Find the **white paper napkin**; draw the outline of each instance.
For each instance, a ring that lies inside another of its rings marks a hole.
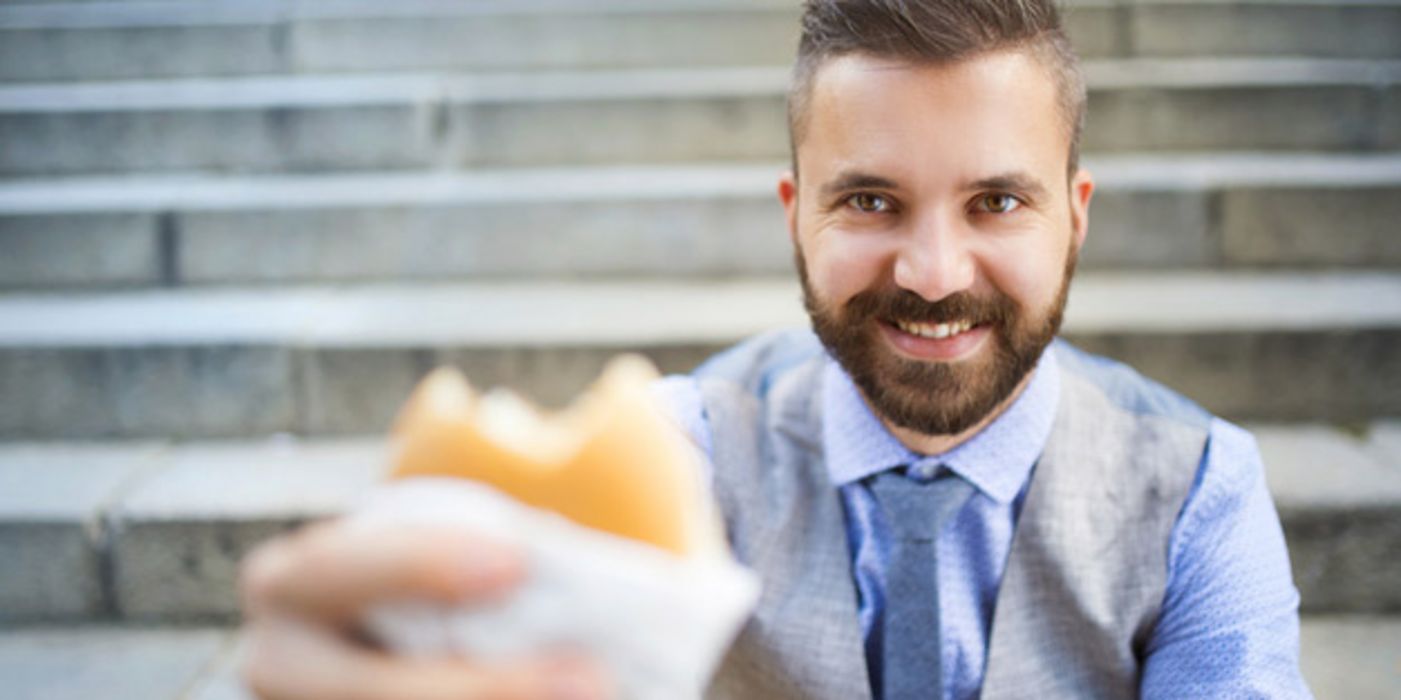
[[[527,557],[529,576],[522,586],[499,606],[456,607],[420,601],[395,602],[369,611],[366,621],[369,630],[395,651],[419,655],[454,653],[481,659],[506,658],[564,646],[589,652],[610,669],[623,697],[635,700],[698,698],[759,597],[759,578],[723,553],[684,558],[651,546],[581,526],[549,512],[528,507],[483,484],[451,478],[413,478],[384,484],[350,519],[363,528],[387,523],[460,526],[472,532],[520,548]]]

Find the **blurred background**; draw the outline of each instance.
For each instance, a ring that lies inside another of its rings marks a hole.
[[[478,385],[511,384],[551,405],[567,400],[615,351],[643,350],[668,371],[685,371],[711,352],[756,330],[805,324],[774,184],[787,159],[783,93],[797,38],[797,2],[771,0],[319,0],[24,0],[0,5],[0,688],[18,698],[236,698],[236,562],[257,540],[350,504],[384,464],[378,441],[415,381],[435,364],[459,364]],[[1401,227],[1401,0],[1077,0],[1066,13],[1092,88],[1085,158],[1100,184],[1065,330],[1083,346],[1121,359],[1258,433],[1288,538],[1304,611],[1304,666],[1320,698],[1401,698]]]

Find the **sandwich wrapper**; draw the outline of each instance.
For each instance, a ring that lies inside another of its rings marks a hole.
[[[489,487],[463,480],[418,478],[391,484],[373,496],[354,520],[368,526],[382,522],[461,526],[475,533],[524,548],[529,574],[522,586],[499,605],[455,607],[407,600],[370,611],[366,627],[391,649],[411,655],[459,654],[472,659],[505,659],[561,647],[586,651],[602,662],[616,681],[622,698],[700,698],[712,673],[758,598],[757,577],[736,563],[721,559],[685,559],[647,545],[587,529],[550,513],[526,507]]]
[[[525,555],[527,574],[521,585],[495,602],[455,605],[416,599],[386,603],[368,611],[363,622],[368,632],[389,649],[408,655],[429,656],[454,655],[490,662],[563,649],[582,651],[603,663],[623,699],[701,698],[713,672],[759,599],[759,578],[732,558],[700,472],[697,451],[669,425],[684,446],[679,453],[692,462],[681,469],[696,482],[682,490],[703,501],[685,534],[689,543],[680,552],[589,526],[526,502],[540,494],[510,494],[495,485],[433,469],[397,469],[397,476],[376,489],[348,519],[352,527],[395,525],[459,526],[465,531],[515,547]],[[633,387],[656,371],[637,372],[636,360],[628,359],[626,386]],[[401,430],[406,418],[400,417],[399,442],[431,442]],[[630,407],[641,394],[625,390]],[[599,384],[618,374],[612,365]],[[616,418],[620,411],[592,410]]]

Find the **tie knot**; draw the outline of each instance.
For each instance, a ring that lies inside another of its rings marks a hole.
[[[932,482],[941,475],[941,472],[948,472],[945,476],[952,475],[947,466],[941,463],[921,462],[909,466],[904,469],[904,473],[907,478],[919,484],[926,484]]]
[[[871,489],[891,530],[903,539],[927,540],[937,538],[937,534],[968,499],[972,492],[971,484],[950,471],[935,465],[926,470],[912,467],[904,470],[891,470],[877,475],[871,484]]]

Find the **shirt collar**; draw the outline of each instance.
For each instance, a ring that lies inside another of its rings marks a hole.
[[[842,486],[897,466],[933,463],[943,464],[997,502],[1009,502],[1017,496],[1050,436],[1060,393],[1060,373],[1052,345],[1042,355],[1027,387],[1006,411],[969,440],[943,455],[921,455],[908,449],[889,433],[869,409],[849,377],[830,356],[822,378],[823,423],[822,437],[830,480],[835,486]]]

